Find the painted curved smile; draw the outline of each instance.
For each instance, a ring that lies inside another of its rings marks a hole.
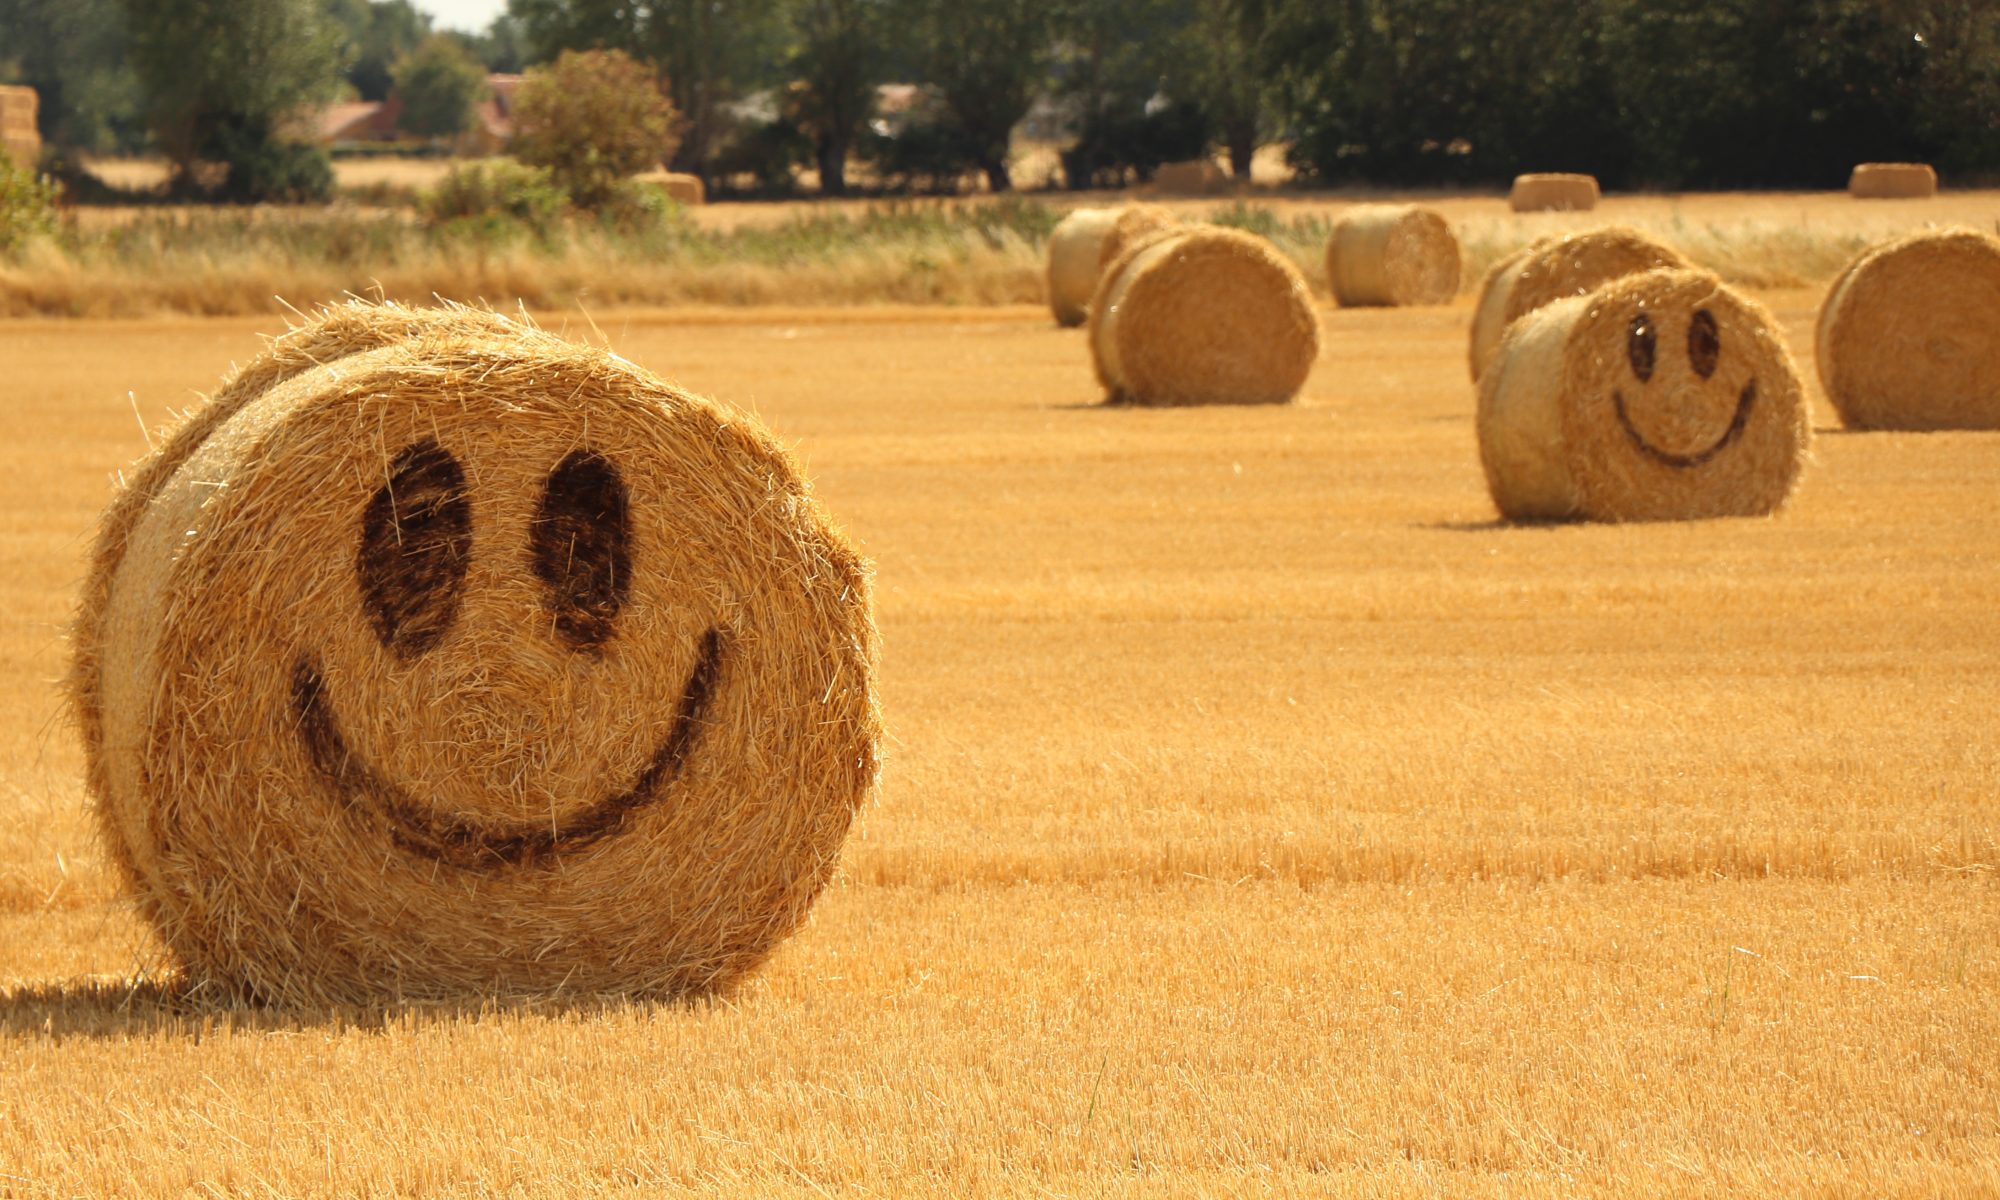
[[[1718,440],[1705,449],[1688,455],[1675,454],[1660,450],[1650,444],[1631,422],[1622,393],[1614,389],[1614,404],[1619,422],[1634,445],[1643,455],[1665,466],[1683,469],[1697,467],[1706,463],[1739,438],[1746,427],[1756,395],[1756,380],[1754,376],[1742,389],[1731,423]]]
[[[702,638],[697,661],[684,685],[672,726],[630,789],[595,802],[561,823],[525,823],[491,826],[440,815],[376,772],[351,751],[326,700],[322,677],[315,666],[303,658],[296,664],[291,689],[292,716],[313,767],[327,785],[342,796],[363,802],[386,818],[393,840],[406,850],[458,868],[471,870],[544,865],[558,852],[580,849],[621,831],[630,815],[656,801],[681,773],[699,735],[720,673],[724,645],[720,631],[712,628]]]

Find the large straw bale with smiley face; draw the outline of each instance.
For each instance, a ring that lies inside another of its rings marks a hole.
[[[1593,175],[1573,173],[1529,173],[1516,176],[1509,195],[1510,208],[1516,212],[1559,211],[1586,211],[1594,209],[1600,197],[1599,183]]]
[[[1097,284],[1104,238],[1120,215],[1117,209],[1083,208],[1072,211],[1059,222],[1051,234],[1048,247],[1047,278],[1051,310],[1059,326],[1074,327],[1083,324],[1087,317],[1089,302]]]
[[[1816,334],[1818,374],[1827,397],[1850,429],[2000,429],[2000,238],[1970,228],[1917,233],[1870,249],[1849,265],[1830,290],[1821,308]]]
[[[1692,266],[1677,250],[1633,228],[1608,227],[1581,233],[1556,236],[1540,240],[1521,253],[1502,260],[1484,279],[1471,328],[1469,355],[1475,382],[1480,376],[1508,326],[1526,314],[1563,297],[1584,295],[1612,280],[1649,270]]]
[[[865,565],[815,506],[793,462],[748,419],[671,387],[625,361],[490,314],[348,305],[280,339],[174,436],[108,514],[79,620],[73,681],[101,826],[143,909],[191,980],[281,1003],[358,1002],[472,993],[629,991],[670,994],[727,986],[803,920],[875,775],[874,642]]]
[[[1262,239],[1237,230],[1205,227],[1179,231],[1133,248],[1106,273],[1092,304],[1090,332],[1095,370],[1111,401],[1144,405],[1251,404],[1286,402],[1297,396],[1318,353],[1319,325],[1307,282],[1294,265]]]
[[[1439,213],[1416,206],[1364,205],[1345,211],[1335,223],[1326,250],[1326,267],[1334,296],[1341,306],[1425,306],[1446,304],[1457,294],[1461,265],[1460,246],[1448,223]]]
[[[1480,382],[1477,423],[1482,459],[1492,496],[1503,515],[1516,519],[1660,520],[1768,514],[1785,502],[1799,471],[1810,436],[1802,385],[1777,322],[1765,309],[1701,271],[1663,269],[1617,280],[1594,293],[1547,304],[1514,324]]]
[[[1934,167],[1920,163],[1863,163],[1855,166],[1850,174],[1849,191],[1852,198],[1869,199],[1924,198],[1933,197],[1938,189],[1938,177]]]

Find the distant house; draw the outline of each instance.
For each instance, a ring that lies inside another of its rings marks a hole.
[[[361,150],[389,143],[412,140],[412,136],[399,127],[403,103],[393,92],[387,100],[342,102],[330,105],[314,114],[309,127],[312,138],[332,149]],[[516,74],[493,74],[488,76],[489,95],[476,105],[474,128],[457,140],[454,149],[463,154],[493,154],[503,149],[513,136],[513,100],[523,77]]]

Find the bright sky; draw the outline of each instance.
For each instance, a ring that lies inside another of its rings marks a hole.
[[[507,0],[413,0],[414,7],[433,16],[434,26],[474,32],[483,31],[505,8]]]

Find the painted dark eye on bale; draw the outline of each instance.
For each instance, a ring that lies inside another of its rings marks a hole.
[[[1650,381],[1654,372],[1657,350],[1657,334],[1648,314],[1641,311],[1632,318],[1628,329],[1627,346],[1628,358],[1635,375],[1642,383]]]
[[[553,614],[556,633],[573,648],[595,650],[612,636],[614,621],[628,598],[630,583],[630,523],[627,491],[617,469],[599,454],[579,450],[567,455],[549,476],[530,533],[530,566],[545,588],[545,601]]]
[[[392,463],[389,480],[373,495],[364,512],[356,569],[364,610],[380,642],[399,659],[407,661],[427,651],[445,635],[457,615],[472,548],[471,508],[463,471],[457,460],[437,442],[427,440],[407,446]]]
[[[1695,311],[1691,319],[1688,337],[1688,349],[1690,362],[1697,375],[1704,379],[1712,378],[1718,366],[1720,354],[1719,329],[1715,319],[1706,309]]]

